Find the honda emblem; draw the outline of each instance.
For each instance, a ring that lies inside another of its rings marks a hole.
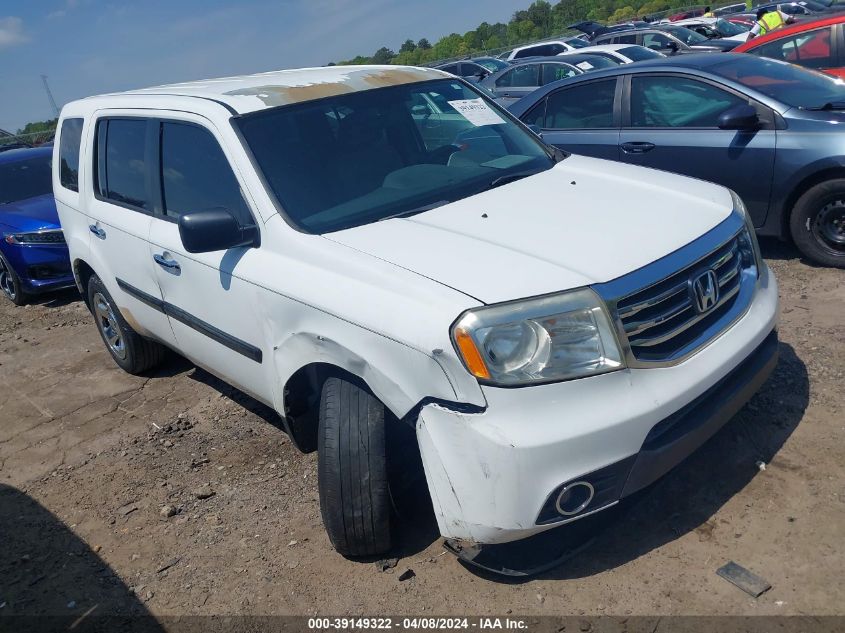
[[[719,297],[719,285],[717,275],[711,268],[706,271],[699,273],[690,279],[690,289],[695,308],[700,315],[712,309],[718,303]]]

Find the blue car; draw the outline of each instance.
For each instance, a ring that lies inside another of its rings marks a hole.
[[[51,168],[52,147],[0,150],[0,290],[4,296],[17,305],[22,305],[32,295],[74,285],[67,247],[57,214],[52,188]]]
[[[845,85],[841,80],[794,65],[746,54],[723,53],[678,56],[601,70],[545,85],[508,107],[512,114],[542,134],[543,139],[551,145],[576,153],[674,172],[724,185],[742,197],[759,234],[792,240],[805,257],[821,265],[845,268]]]

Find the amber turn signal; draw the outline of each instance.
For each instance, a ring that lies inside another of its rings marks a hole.
[[[463,358],[465,365],[476,378],[486,379],[490,379],[490,373],[484,361],[471,336],[464,329],[458,328],[455,331],[455,340],[458,348]]]

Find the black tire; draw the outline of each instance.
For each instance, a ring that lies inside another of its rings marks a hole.
[[[140,374],[160,363],[166,351],[164,347],[158,343],[144,338],[132,329],[122,316],[111,296],[98,276],[92,275],[88,283],[88,302],[101,337],[114,361],[125,371],[131,374]]]
[[[790,231],[797,248],[809,259],[821,265],[841,268],[845,266],[845,178],[825,181],[812,187],[799,198],[792,211],[790,218]]]
[[[318,468],[320,507],[325,527],[334,548],[342,555],[356,557],[381,555],[391,549],[391,509],[387,473],[385,419],[385,406],[364,388],[347,380],[333,377],[326,380],[321,393],[318,445]]]
[[[27,303],[29,299],[29,295],[23,290],[20,280],[14,270],[2,254],[0,252],[0,293],[17,306],[21,306]]]

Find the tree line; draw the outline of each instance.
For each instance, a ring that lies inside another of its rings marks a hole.
[[[545,0],[535,0],[527,9],[516,11],[507,24],[499,22],[492,24],[484,21],[476,28],[463,34],[452,33],[441,38],[432,45],[425,37],[416,42],[408,38],[396,52],[384,45],[371,56],[359,55],[349,60],[339,61],[338,65],[361,64],[386,64],[419,65],[443,59],[467,56],[538,40],[563,33],[569,25],[582,20],[593,20],[599,22],[615,23],[676,8],[689,6],[689,0],[625,0],[559,0],[555,5]]]

